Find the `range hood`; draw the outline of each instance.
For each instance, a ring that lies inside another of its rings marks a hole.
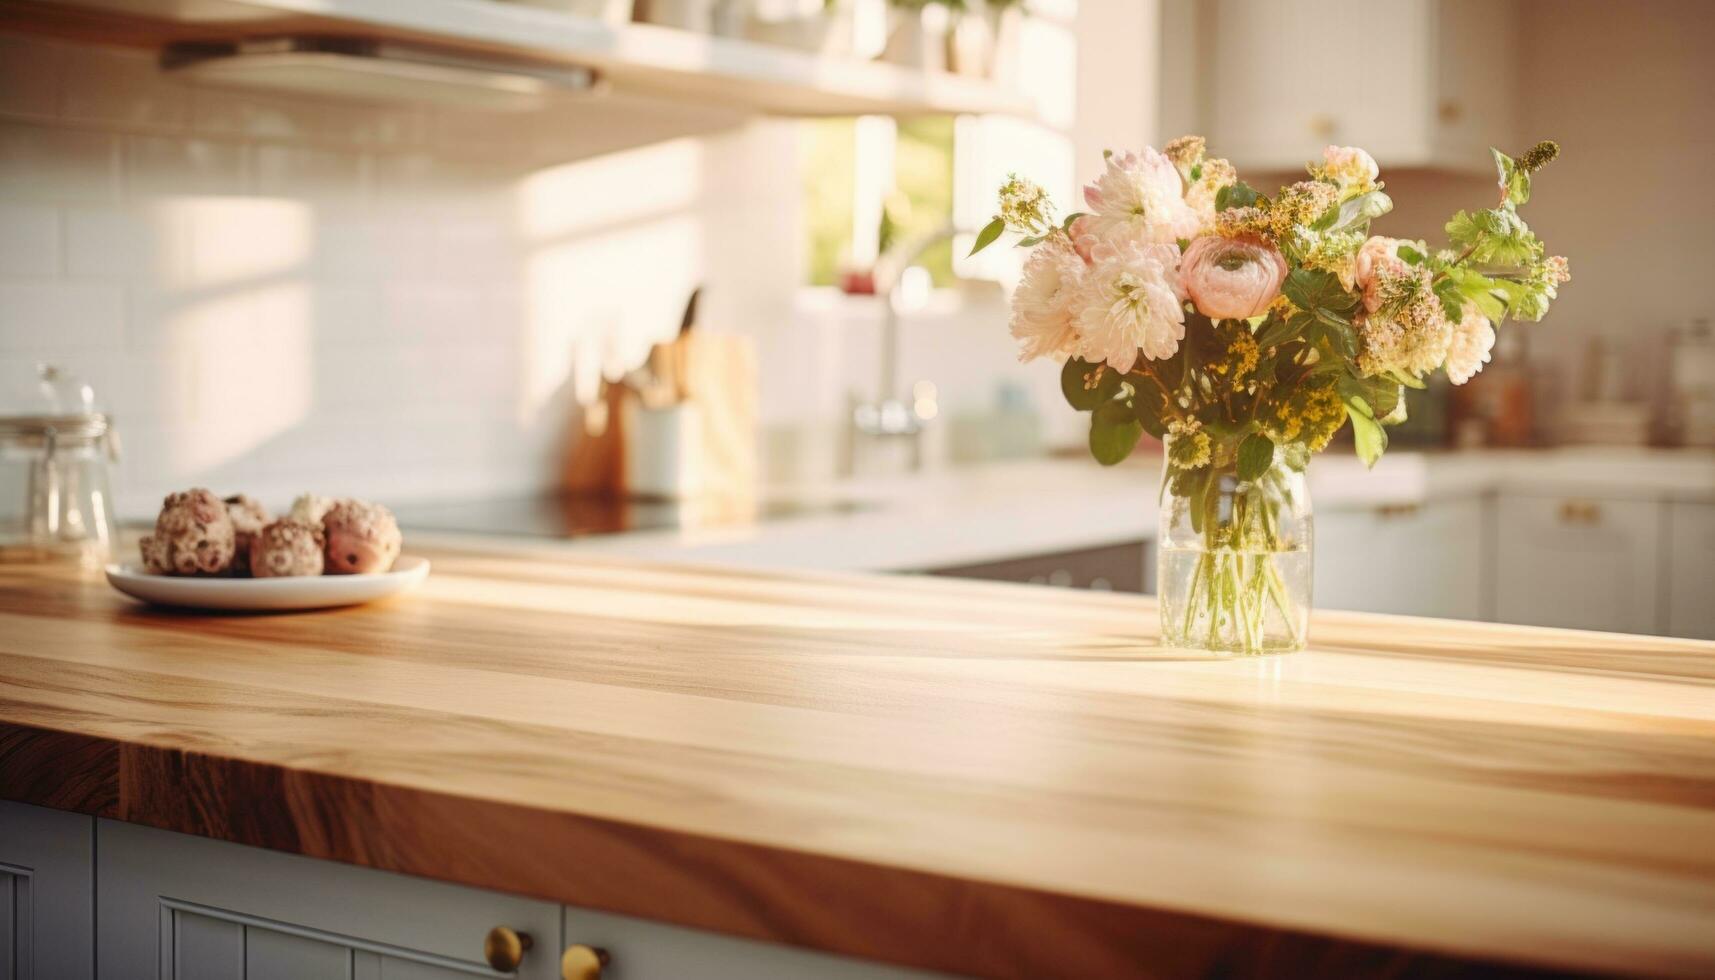
[[[426,103],[487,110],[517,111],[537,108],[556,96],[599,94],[603,89],[598,74],[587,68],[537,64],[511,59],[492,59],[392,41],[347,37],[291,36],[227,43],[172,43],[162,50],[162,70],[199,82],[289,92],[297,94],[368,101]]]

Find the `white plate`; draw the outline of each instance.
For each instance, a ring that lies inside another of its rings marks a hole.
[[[431,563],[423,557],[399,556],[390,572],[374,574],[263,578],[210,578],[169,576],[147,573],[137,563],[110,564],[104,569],[109,583],[121,592],[150,603],[191,608],[258,611],[315,609],[364,603],[403,593],[419,585],[427,576]]]

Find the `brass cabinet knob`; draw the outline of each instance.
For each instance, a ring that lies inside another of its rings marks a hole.
[[[1561,503],[1559,515],[1561,523],[1591,526],[1601,524],[1602,510],[1599,504],[1588,500],[1566,500]]]
[[[509,973],[518,970],[526,952],[532,947],[532,937],[527,933],[519,933],[506,926],[494,926],[486,936],[483,949],[485,961],[497,972]]]
[[[564,952],[561,961],[561,975],[564,980],[600,980],[604,967],[610,962],[610,956],[606,950],[581,944],[570,945]]]

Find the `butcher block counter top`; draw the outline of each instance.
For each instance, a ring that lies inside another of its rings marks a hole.
[[[1715,976],[1715,643],[1345,614],[1318,615],[1309,653],[1214,661],[1157,646],[1150,599],[920,578],[714,570],[622,560],[440,551],[421,591],[380,605],[304,614],[200,616],[143,607],[74,572],[0,565],[0,797],[887,962],[990,976],[1437,974],[1468,964]]]

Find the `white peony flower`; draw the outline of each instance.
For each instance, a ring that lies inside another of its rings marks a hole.
[[[1078,336],[1074,328],[1071,304],[1079,290],[1086,266],[1070,245],[1057,238],[1033,248],[1024,264],[1022,278],[1013,295],[1009,325],[1012,336],[1020,342],[1020,361],[1027,361],[1038,357],[1051,356],[1062,360],[1076,349]]]
[[[1085,199],[1092,211],[1091,230],[1098,238],[1114,243],[1125,242],[1171,244],[1183,238],[1195,237],[1203,224],[1203,217],[1185,201],[1180,173],[1170,159],[1154,149],[1146,147],[1141,155],[1133,153],[1113,154],[1108,158],[1106,171],[1085,188]]]
[[[1176,245],[1103,242],[1093,249],[1091,265],[1074,300],[1075,326],[1080,340],[1079,355],[1090,362],[1105,362],[1116,371],[1127,372],[1135,366],[1140,349],[1146,359],[1159,360],[1173,356],[1185,334],[1183,301],[1185,296],[1178,274],[1179,250]]]
[[[1490,320],[1476,309],[1475,304],[1466,304],[1461,320],[1454,326],[1446,358],[1445,368],[1450,381],[1455,385],[1462,385],[1474,377],[1491,358],[1491,352],[1496,340],[1496,333]]]

